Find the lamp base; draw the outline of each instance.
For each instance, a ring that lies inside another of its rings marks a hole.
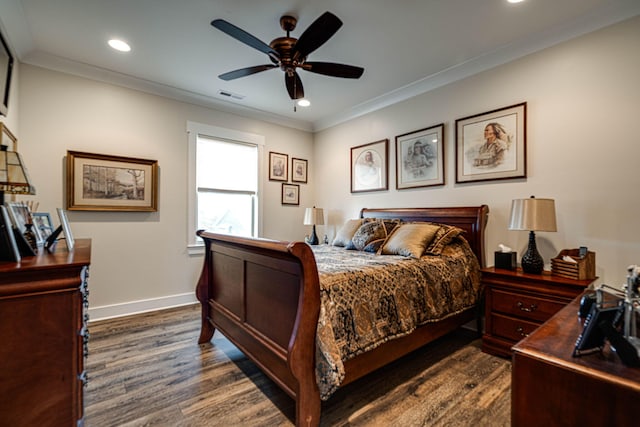
[[[542,258],[537,249],[535,238],[535,233],[532,231],[530,231],[529,242],[527,250],[523,255],[521,261],[521,265],[523,272],[533,274],[538,274],[542,273],[544,266],[544,262]]]
[[[311,245],[317,245],[319,244],[319,240],[317,235],[316,232],[316,228],[314,224],[313,226],[312,233],[310,237],[309,238],[308,243]]]

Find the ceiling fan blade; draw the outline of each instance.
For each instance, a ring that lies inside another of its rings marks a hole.
[[[360,78],[364,71],[364,68],[350,65],[326,62],[306,62],[301,66],[304,70],[329,76],[355,79]]]
[[[291,99],[295,100],[296,99],[304,98],[304,91],[303,87],[302,82],[298,74],[294,71],[291,75],[287,72],[285,72],[285,82],[287,90]]]
[[[334,35],[342,25],[342,21],[336,16],[329,12],[326,12],[315,20],[301,35],[297,41],[293,49],[293,59],[295,60],[306,57],[309,54],[318,48]]]
[[[279,54],[267,44],[250,34],[236,26],[222,19],[216,19],[211,22],[211,25],[216,28],[243,43],[260,51],[269,55],[273,62],[277,62],[279,59]]]
[[[278,67],[277,65],[273,64],[267,64],[255,66],[239,69],[222,74],[217,77],[223,80],[228,81],[247,76]]]

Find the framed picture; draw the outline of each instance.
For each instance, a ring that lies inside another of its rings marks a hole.
[[[33,212],[32,217],[34,227],[39,233],[43,240],[45,240],[53,233],[54,229],[52,220],[50,214],[45,212]]]
[[[388,190],[388,150],[389,140],[385,139],[379,141],[351,148],[351,193],[385,190]]]
[[[443,141],[444,129],[444,124],[439,124],[431,127],[396,136],[396,189],[403,189],[443,185],[445,181],[444,166],[444,145]]]
[[[288,181],[288,155],[274,152],[269,152],[269,180],[278,181]]]
[[[26,224],[30,222],[30,214],[28,206],[22,202],[9,202],[8,207],[9,215],[12,220],[14,225],[18,229],[21,234],[25,232],[26,228]]]
[[[64,235],[66,242],[67,250],[72,251],[75,245],[75,241],[69,224],[65,210],[61,208],[57,208],[57,212]]]
[[[292,158],[292,176],[291,180],[294,182],[307,183],[307,167],[308,163],[307,160],[295,158]]]
[[[456,120],[456,182],[460,183],[519,178],[526,178],[526,102]]]
[[[4,205],[0,205],[0,260],[4,261],[21,262],[21,254],[18,247],[13,230],[13,225],[9,215],[7,207]]]
[[[299,205],[299,185],[295,184],[291,184],[283,183],[282,186],[282,205]]]
[[[158,161],[154,160],[71,151],[67,151],[67,209],[85,211],[157,211]]]

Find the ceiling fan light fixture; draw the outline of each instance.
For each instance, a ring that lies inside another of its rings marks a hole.
[[[109,46],[116,50],[120,51],[121,52],[127,52],[131,51],[131,48],[129,44],[122,40],[116,39],[110,39],[108,42]]]
[[[300,99],[297,101],[297,105],[301,107],[309,107],[311,104],[309,100],[302,98],[304,99]]]

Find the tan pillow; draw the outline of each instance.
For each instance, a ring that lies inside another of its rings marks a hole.
[[[349,219],[345,223],[337,233],[331,245],[338,246],[346,246],[350,243],[353,236],[362,224],[364,220],[362,219]]]
[[[455,238],[465,231],[457,227],[443,224],[438,224],[440,228],[431,242],[425,250],[425,254],[436,255],[441,255],[443,249]]]
[[[397,255],[408,256],[416,258],[420,258],[424,252],[428,244],[431,243],[436,234],[441,228],[439,225],[428,223],[409,223],[403,224],[396,228],[381,248],[380,253],[384,255]]]

